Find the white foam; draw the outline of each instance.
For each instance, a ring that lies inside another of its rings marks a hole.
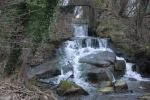
[[[124,77],[133,78],[140,81],[143,80],[140,74],[132,70],[132,66],[135,64],[130,63],[126,63],[126,75],[125,73]]]

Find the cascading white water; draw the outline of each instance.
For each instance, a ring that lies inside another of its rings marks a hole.
[[[124,60],[126,64],[126,71],[124,77],[127,78],[131,78],[135,79],[139,81],[147,81],[149,80],[145,78],[141,78],[143,77],[138,73],[134,71],[133,70],[133,65],[135,64],[126,62],[126,60],[122,57],[116,57],[117,60]]]
[[[126,72],[125,77],[137,79],[135,80],[141,80],[139,81],[143,80],[141,76],[141,75],[136,72],[134,72],[132,67],[133,67],[134,64],[132,63],[126,63]]]
[[[87,37],[88,35],[88,25],[83,25],[75,24],[73,25],[74,31],[74,36],[77,37]]]

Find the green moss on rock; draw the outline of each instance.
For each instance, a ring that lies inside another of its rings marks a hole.
[[[64,90],[70,89],[71,88],[75,85],[72,81],[64,80],[60,82],[60,88]]]

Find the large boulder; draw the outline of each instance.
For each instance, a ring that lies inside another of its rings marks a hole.
[[[80,68],[83,69],[80,71],[83,71],[82,76],[83,77],[87,79],[87,81],[91,82],[92,83],[99,83],[103,81],[113,81],[114,66],[111,66],[107,68],[100,68],[93,65],[87,64],[81,64]]]
[[[98,52],[93,54],[90,54],[81,58],[79,61],[80,63],[84,63],[97,66],[98,67],[109,67],[110,65],[114,65],[115,61],[116,61],[116,57],[115,53],[106,51],[102,52]]]
[[[84,89],[73,82],[68,80],[64,80],[60,82],[57,89],[57,94],[61,96],[65,96],[74,95],[88,95],[88,94]]]
[[[56,63],[55,61],[49,61],[47,62],[46,62],[38,66],[30,68],[27,72],[27,75],[29,79],[34,78],[32,77],[36,77],[44,79],[53,77],[61,74],[60,70],[57,68]]]
[[[115,74],[114,72],[115,76],[116,77],[118,78],[121,77],[125,74],[126,68],[126,62],[123,60],[117,60],[115,64],[114,71],[115,69]]]

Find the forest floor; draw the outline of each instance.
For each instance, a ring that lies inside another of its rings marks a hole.
[[[7,79],[3,80],[0,80],[0,100],[56,100],[56,99],[53,95],[51,90],[42,91],[37,87],[36,86],[32,86],[32,89],[30,90],[19,80],[12,81],[11,79]]]

